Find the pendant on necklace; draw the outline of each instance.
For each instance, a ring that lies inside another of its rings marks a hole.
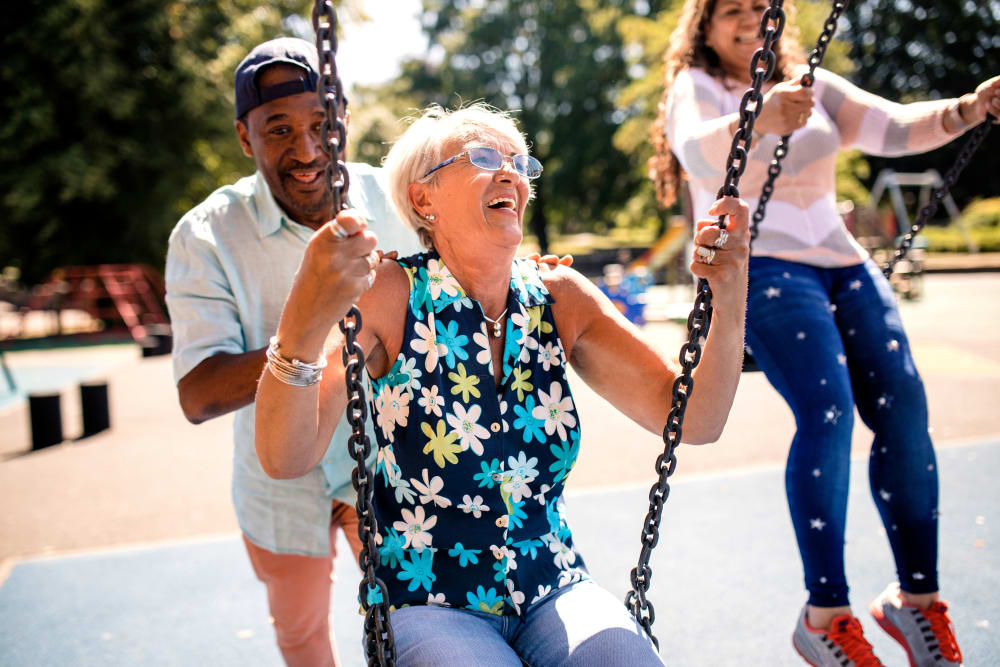
[[[499,319],[493,322],[493,336],[498,339],[501,335],[501,320]]]

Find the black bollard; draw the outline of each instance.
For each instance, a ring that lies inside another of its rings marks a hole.
[[[52,394],[29,394],[29,407],[32,441],[32,450],[36,450],[61,443],[63,439],[60,397],[59,393]]]
[[[86,438],[109,428],[110,424],[108,394],[108,386],[106,382],[99,381],[80,384],[80,394],[83,428],[81,438]]]

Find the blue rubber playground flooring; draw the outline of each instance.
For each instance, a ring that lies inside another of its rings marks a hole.
[[[0,588],[0,663],[8,667],[136,665],[280,666],[267,616],[264,588],[254,578],[237,534],[204,539],[19,562]],[[653,559],[652,600],[656,613],[655,627],[666,663],[673,666],[802,665],[790,645],[790,634],[804,599],[794,541],[786,510],[781,469],[768,468],[682,480],[674,483],[664,514],[662,536]],[[1000,665],[1000,559],[996,526],[1000,519],[1000,440],[942,449],[938,453],[941,482],[941,580],[968,666]],[[647,488],[630,488],[571,493],[568,505],[578,544],[596,580],[623,598],[638,551],[640,523],[647,510]],[[847,530],[847,565],[854,606],[876,651],[887,666],[908,664],[902,650],[867,617],[866,605],[895,575],[887,543],[868,491],[864,459],[854,461]],[[359,572],[350,562],[345,542],[336,566],[339,575],[334,594],[334,623],[343,663],[349,667],[363,664],[360,653],[361,618],[354,611]]]

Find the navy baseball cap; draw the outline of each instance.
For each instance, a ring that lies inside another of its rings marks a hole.
[[[319,67],[317,51],[315,45],[303,39],[287,37],[282,37],[260,44],[249,53],[238,66],[235,73],[235,95],[236,117],[239,118],[254,108],[276,99],[305,92],[316,92],[319,76]],[[304,73],[302,77],[271,86],[263,87],[258,86],[258,75],[267,67],[276,64],[287,64],[301,68]]]

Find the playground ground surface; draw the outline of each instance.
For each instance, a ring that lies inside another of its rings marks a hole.
[[[22,391],[62,390],[66,443],[32,452],[24,395],[0,396],[0,608],[0,663],[7,665],[280,665],[268,622],[264,589],[254,578],[239,539],[229,497],[231,416],[192,427],[178,409],[167,357],[142,358],[134,345],[11,352],[6,359]],[[805,596],[784,498],[781,466],[792,430],[791,415],[760,374],[744,374],[723,439],[708,447],[682,447],[663,521],[663,535],[653,561],[652,600],[664,658],[671,665],[798,665],[788,637]],[[1000,326],[1000,273],[928,274],[924,299],[900,305],[914,353],[926,383],[941,475],[941,578],[968,665],[1000,665],[1000,566],[996,530],[1000,492],[994,478],[1000,466]],[[596,580],[623,597],[636,556],[658,439],[621,418],[578,381],[573,384],[585,438],[567,497],[577,540]],[[894,575],[886,541],[868,493],[864,465],[871,437],[856,419],[846,558],[854,605],[885,664],[906,665],[902,651],[861,612]],[[360,619],[355,613],[358,571],[341,555],[333,605],[334,623],[344,665],[360,665]],[[79,441],[79,407],[74,385],[86,379],[106,379],[109,385],[112,429]],[[684,332],[671,322],[652,322],[646,328],[668,351],[678,348]]]

